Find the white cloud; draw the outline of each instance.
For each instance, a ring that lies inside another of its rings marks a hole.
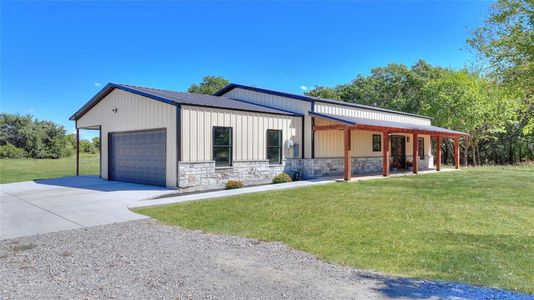
[[[102,84],[98,82],[94,82],[94,86],[96,87],[100,87],[101,85]]]
[[[306,91],[307,89],[307,87],[303,85],[301,85],[300,88],[302,91]]]

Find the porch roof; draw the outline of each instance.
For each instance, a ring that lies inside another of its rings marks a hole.
[[[309,111],[310,116],[318,117],[333,121],[337,123],[357,129],[383,131],[399,132],[408,133],[415,133],[435,135],[452,136],[467,135],[469,134],[445,128],[429,125],[424,125],[404,123],[372,119],[345,116],[328,114]],[[317,126],[317,128],[327,128],[336,129],[335,126]]]

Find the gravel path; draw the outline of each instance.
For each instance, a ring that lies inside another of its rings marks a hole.
[[[143,220],[46,234],[9,240],[0,241],[0,299],[97,298],[193,298],[247,298],[352,299],[387,298],[521,299],[534,299],[530,296],[510,292],[451,283],[441,283],[386,277],[326,263],[308,254],[291,249],[281,243],[270,243],[230,236],[212,235],[161,224],[152,220]]]

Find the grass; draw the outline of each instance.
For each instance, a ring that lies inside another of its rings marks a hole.
[[[75,175],[75,156],[58,159],[0,159],[0,183],[6,183],[32,180],[37,179],[61,177]],[[99,154],[80,153],[80,175],[99,175]]]
[[[213,233],[239,235],[269,241],[281,241],[294,248],[306,251],[330,262],[390,274],[420,278],[465,282],[477,285],[534,293],[534,166],[522,167],[489,167],[465,169],[460,172],[450,172],[353,183],[337,183],[289,190],[258,193],[204,201],[140,209],[136,211],[168,223]]]

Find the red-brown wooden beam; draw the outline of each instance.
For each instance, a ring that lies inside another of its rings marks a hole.
[[[455,137],[454,153],[455,169],[459,169],[460,167],[460,157],[459,140],[459,136]]]
[[[413,136],[413,141],[412,161],[413,174],[418,174],[418,133],[414,133]]]
[[[79,128],[76,128],[76,176],[79,176],[79,154],[80,150],[79,135]]]
[[[441,167],[441,138],[440,136],[436,136],[436,170],[439,171],[440,171]]]
[[[387,131],[391,133],[406,133],[411,134],[415,133],[429,135],[436,135],[438,134],[443,137],[447,137],[454,138],[462,134],[448,134],[443,132],[420,130],[405,129],[392,127],[387,127],[368,125],[354,125],[350,126],[346,125],[334,124],[336,125],[325,125],[313,126],[313,131],[317,131],[340,130],[344,130],[347,126],[354,130],[380,131]]]
[[[351,129],[347,126],[344,130],[344,178],[347,182],[351,180],[351,161],[352,157],[351,150]]]
[[[382,133],[382,140],[383,160],[383,176],[387,177],[388,175],[389,177],[389,154],[388,156],[389,150],[389,132],[386,131]]]

